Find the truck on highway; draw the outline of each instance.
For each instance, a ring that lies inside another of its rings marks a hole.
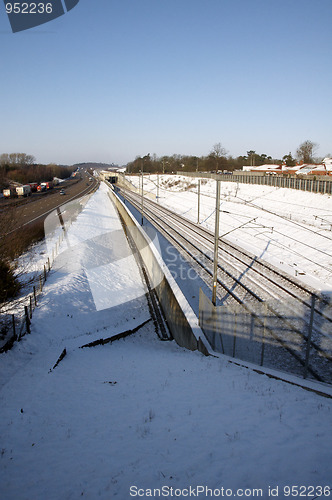
[[[16,186],[16,191],[18,196],[24,196],[24,197],[32,195],[31,194],[31,189],[30,185],[25,185],[17,187]]]
[[[49,182],[41,182],[37,189],[39,191],[37,192],[49,190],[53,188],[53,182],[51,181],[47,181]]]
[[[31,192],[37,192],[38,183],[37,182],[33,182],[28,184],[29,186],[30,184]]]
[[[16,187],[10,187],[8,188],[3,190],[3,193],[4,197],[8,198],[12,198],[17,197]]]

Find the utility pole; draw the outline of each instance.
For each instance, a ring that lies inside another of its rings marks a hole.
[[[198,179],[198,207],[197,220],[197,224],[201,223],[200,222],[200,191],[201,181],[202,180]]]
[[[159,203],[159,173],[157,173],[157,200]]]
[[[144,164],[142,159],[141,181],[141,224],[143,227],[143,223],[144,205],[144,200],[143,183],[143,166]]]
[[[212,301],[213,305],[216,306],[216,301],[217,281],[218,259],[218,253],[219,231],[220,207],[220,181],[216,180],[216,198],[215,221],[215,228],[214,251],[214,257],[213,276],[213,280]]]

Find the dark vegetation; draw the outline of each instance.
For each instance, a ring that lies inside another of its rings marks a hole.
[[[235,170],[240,170],[245,165],[253,165],[257,166],[265,164],[280,164],[283,160],[279,159],[275,159],[265,154],[259,154],[254,151],[248,151],[247,155],[235,158],[229,155],[224,151],[212,151],[209,155],[200,157],[187,155],[176,155],[159,157],[148,154],[142,157],[137,157],[134,161],[127,163],[127,173],[137,173],[143,169],[145,172],[156,173],[170,173],[180,171],[202,171],[207,172],[226,171],[231,172]]]
[[[16,296],[20,289],[20,285],[14,274],[14,272],[9,262],[2,258],[0,258],[0,303],[4,302],[10,298]]]
[[[157,157],[154,153],[151,157],[150,153],[144,156],[137,156],[134,161],[127,163],[127,173],[137,173],[142,170],[146,172],[155,173],[165,173],[193,171],[215,172],[219,171],[224,172],[232,172],[236,170],[242,170],[242,166],[258,166],[266,164],[284,164],[288,166],[292,166],[296,165],[297,161],[304,163],[315,163],[314,153],[315,153],[319,145],[309,140],[305,140],[297,149],[295,158],[290,152],[279,159],[266,154],[260,154],[253,150],[249,150],[246,155],[235,157],[229,155],[224,147],[219,143],[214,145],[212,150],[208,155],[199,157],[191,155],[177,155]]]
[[[68,167],[56,165],[32,165],[28,167],[9,167],[7,166],[1,167],[3,176],[7,178],[7,184],[11,181],[17,182],[21,184],[26,184],[32,182],[38,182],[36,183],[51,181],[55,177],[63,179],[69,177],[73,171]]]
[[[0,243],[2,254],[7,260],[12,261],[14,260],[24,253],[30,246],[44,238],[44,221],[41,219],[31,223],[27,226],[12,232],[9,237],[4,238],[3,244]]]
[[[18,277],[15,272],[13,261],[23,253],[34,243],[44,238],[44,224],[42,220],[38,220],[30,224],[17,230],[14,230],[16,215],[16,206],[9,206],[1,213],[0,232],[0,304],[16,296],[20,290],[21,286]]]
[[[0,220],[0,304],[16,296],[20,289],[20,284],[15,272],[13,265],[13,261],[25,251],[34,243],[40,240],[44,237],[44,225],[42,220],[38,220],[26,227],[23,227],[16,231],[13,230],[15,225],[16,216],[15,211],[15,205],[6,207],[1,213]],[[35,182],[37,183],[50,181],[55,177],[64,179],[69,177],[76,167],[51,164],[47,165],[36,164],[33,156],[22,153],[0,154],[0,187],[1,191],[13,182],[24,184]]]
[[[1,190],[9,186],[11,182],[16,182],[22,184],[37,182],[37,183],[50,181],[55,177],[63,179],[68,178],[76,168],[75,166],[70,166],[51,164],[45,165],[35,163],[35,159],[31,155],[27,155],[23,153],[15,153],[11,154],[0,154],[0,188]]]
[[[13,264],[14,260],[24,253],[30,246],[44,238],[44,223],[42,219],[37,220],[24,227],[14,230],[15,214],[16,209],[14,205],[11,207],[7,207],[1,218],[0,229],[0,304],[14,297],[19,293],[21,286]]]
[[[15,214],[16,210],[14,206],[1,211],[0,226],[0,304],[17,295],[20,289],[20,284],[14,272],[14,268],[12,263],[14,258],[19,254],[19,249],[15,250],[16,246],[21,246],[19,240],[17,232],[10,233],[14,227],[15,221]]]

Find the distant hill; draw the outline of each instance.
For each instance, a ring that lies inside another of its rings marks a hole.
[[[78,167],[82,168],[103,169],[101,170],[113,169],[117,169],[118,167],[118,165],[113,164],[115,163],[110,164],[94,162],[86,162],[84,163],[80,163],[73,165],[74,167],[78,168]]]

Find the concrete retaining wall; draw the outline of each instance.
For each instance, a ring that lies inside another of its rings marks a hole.
[[[198,323],[198,319],[163,261],[154,244],[146,233],[139,225],[127,208],[110,187],[109,194],[110,198],[118,210],[141,256],[147,271],[152,286],[156,291],[161,306],[167,321],[171,333],[175,340],[181,346],[193,350],[197,349],[201,352],[206,355],[212,354],[210,346],[205,336]]]

